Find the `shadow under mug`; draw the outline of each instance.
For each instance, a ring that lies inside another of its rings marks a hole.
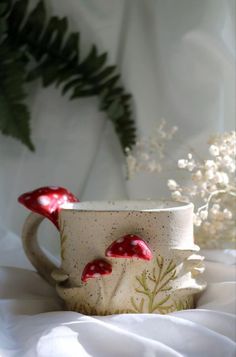
[[[58,294],[65,301],[65,309],[91,315],[104,315],[120,313],[157,313],[164,314],[175,311],[194,307],[194,295],[205,289],[206,283],[201,279],[201,274],[204,270],[203,257],[198,254],[200,248],[194,244],[193,233],[193,205],[189,203],[180,203],[168,201],[158,201],[141,200],[137,201],[102,201],[70,203],[63,205],[59,213],[59,221],[61,252],[61,266],[57,267],[49,260],[40,248],[37,242],[37,230],[44,217],[36,213],[31,213],[26,220],[23,229],[22,239],[25,252],[29,259],[41,275],[51,284],[55,286]],[[145,258],[145,252],[149,254]]]

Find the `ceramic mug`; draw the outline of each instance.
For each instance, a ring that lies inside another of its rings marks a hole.
[[[57,267],[47,258],[37,243],[37,230],[44,217],[36,213],[31,213],[25,222],[22,238],[25,251],[29,259],[44,278],[56,287],[57,293],[64,301],[66,309],[90,315],[104,315],[120,313],[157,313],[164,314],[175,311],[194,307],[194,295],[205,289],[205,282],[200,278],[204,268],[202,263],[203,259],[198,253],[199,247],[194,244],[193,235],[193,205],[189,203],[179,203],[168,201],[140,201],[85,202],[67,203],[61,206],[58,219],[60,235],[61,251],[61,267]]]

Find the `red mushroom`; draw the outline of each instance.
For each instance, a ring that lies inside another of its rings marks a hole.
[[[47,187],[42,187],[30,192],[27,192],[21,195],[18,199],[19,202],[32,211],[40,214],[52,221],[58,229],[58,213],[60,208],[64,203],[71,202],[78,202],[79,200],[71,193],[67,189],[60,187],[52,186]]]
[[[102,276],[103,275],[107,275],[111,274],[112,270],[112,267],[110,263],[104,260],[100,259],[96,259],[88,263],[85,267],[82,273],[81,280],[84,282],[91,278],[97,278]]]
[[[147,260],[151,260],[152,258],[152,253],[150,249],[146,243],[143,239],[136,235],[130,234],[128,234],[118,239],[111,244],[106,250],[105,254],[107,257],[126,258],[137,258]]]

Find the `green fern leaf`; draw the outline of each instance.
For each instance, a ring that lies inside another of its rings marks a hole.
[[[22,23],[24,18],[27,11],[28,4],[28,0],[23,0],[19,1],[14,4],[8,17],[8,25],[10,22],[11,26],[8,26],[8,32],[9,32],[15,37],[11,39],[13,40],[17,40],[18,35],[20,27]]]
[[[62,96],[68,92],[70,100],[82,97],[99,96],[99,109],[107,112],[108,119],[112,121],[116,132],[120,140],[123,150],[127,147],[131,148],[135,142],[136,136],[135,124],[132,117],[131,100],[131,96],[127,94],[121,84],[120,76],[116,70],[116,66],[107,65],[107,53],[99,53],[97,48],[94,44],[85,58],[80,62],[79,33],[68,33],[68,22],[66,18],[60,18],[56,16],[48,18],[43,0],[40,0],[28,15],[28,0],[15,0],[11,10],[7,18],[7,40],[19,50],[22,50],[31,59],[30,64],[27,68],[26,79],[29,81],[39,78],[42,80],[42,84],[46,87],[53,84],[61,89]]]
[[[23,84],[24,83],[25,63],[20,60],[21,55],[8,48],[6,44],[0,44],[0,59],[1,57],[0,66],[0,131],[5,135],[11,136],[20,140],[32,151],[35,150],[30,138],[30,127],[29,125],[30,117],[28,109],[24,101],[25,97],[26,97]]]
[[[61,53],[62,57],[64,58],[68,58],[69,61],[73,61],[77,63],[79,60],[79,53],[78,48],[80,39],[79,34],[80,33],[71,33],[68,37],[68,38]]]
[[[113,74],[116,69],[116,66],[108,66],[99,73],[97,74],[95,74],[95,76],[91,78],[93,81],[98,82],[106,80]]]
[[[41,35],[43,30],[43,26],[46,20],[46,13],[44,5],[42,1],[40,1],[28,16],[26,21],[22,28],[19,31],[21,32],[21,36],[25,36],[27,35],[29,40],[33,43],[39,39]]]
[[[63,86],[62,93],[63,94],[67,93],[71,88],[74,88],[74,86],[78,86],[81,85],[82,87],[82,82],[80,77],[70,80]]]

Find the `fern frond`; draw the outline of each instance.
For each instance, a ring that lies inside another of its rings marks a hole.
[[[29,124],[30,118],[28,109],[24,101],[26,97],[24,86],[24,78],[26,70],[26,63],[19,52],[10,48],[7,43],[3,41],[0,45],[0,59],[1,57],[0,66],[0,131],[5,135],[11,136],[20,140],[32,151],[35,149],[30,138],[30,126]]]
[[[27,77],[28,81],[41,78],[43,86],[46,87],[53,84],[61,89],[62,95],[68,94],[70,99],[93,96],[98,96],[99,100],[99,109],[105,111],[109,119],[113,124],[124,152],[127,147],[130,148],[134,145],[136,137],[136,130],[134,121],[132,117],[131,98],[130,94],[126,93],[122,85],[116,66],[107,65],[107,53],[100,53],[94,44],[86,57],[80,61],[79,33],[68,33],[68,19],[55,16],[48,18],[45,7],[44,2],[40,0],[30,13],[28,13],[28,0],[16,0],[14,3],[7,19],[8,27],[7,36],[12,45],[18,47],[25,48],[33,60]]]

